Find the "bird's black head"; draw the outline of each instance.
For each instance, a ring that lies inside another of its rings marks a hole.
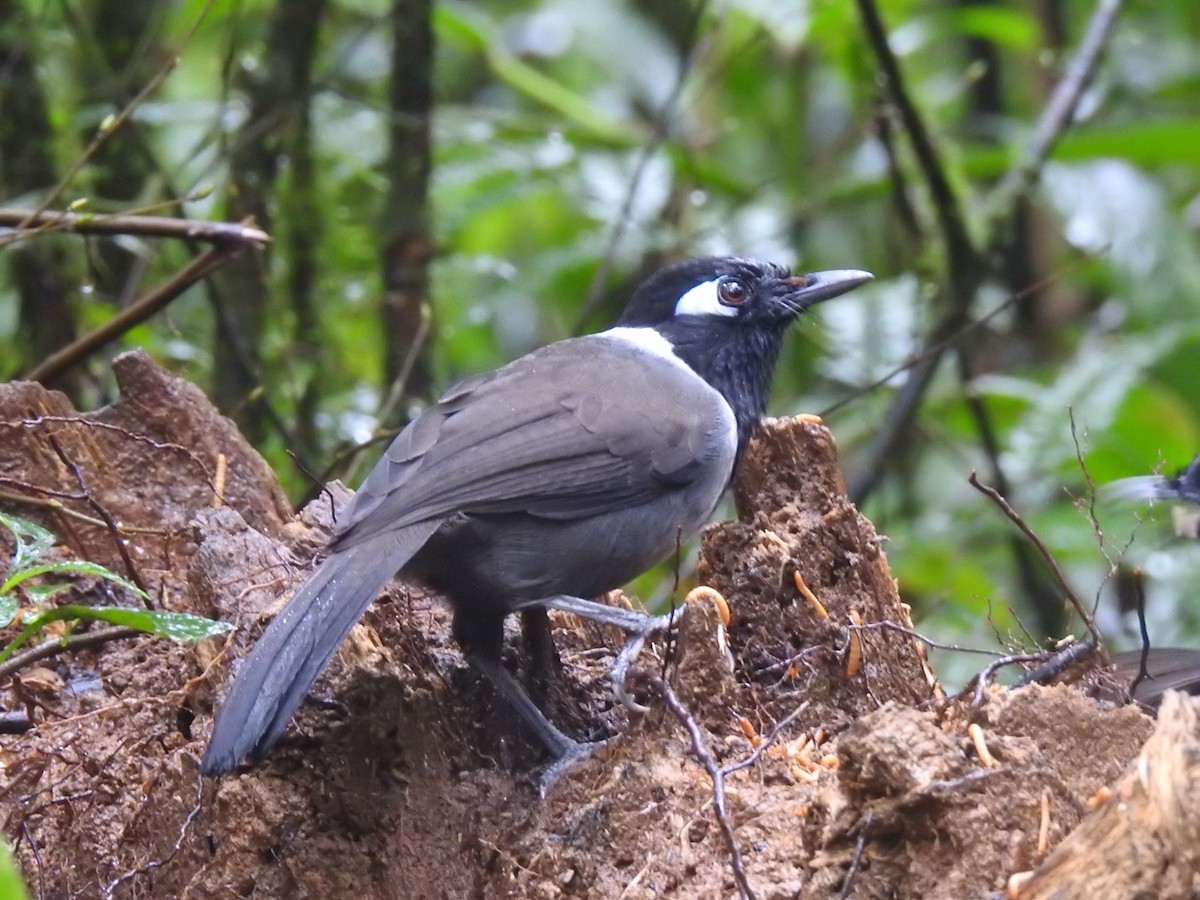
[[[871,274],[851,269],[793,275],[784,266],[742,257],[710,257],[685,261],[663,268],[638,287],[618,323],[619,327],[652,328],[673,345],[674,353],[723,395],[733,410],[738,423],[740,453],[765,410],[772,377],[786,327],[809,306],[837,296],[871,280]]]
[[[871,274],[853,269],[793,275],[786,268],[773,263],[740,257],[708,257],[684,261],[661,269],[638,287],[617,325],[629,327],[650,326],[668,333],[677,319],[685,328],[703,324],[718,328],[732,325],[783,328],[808,307],[846,292],[870,280]]]

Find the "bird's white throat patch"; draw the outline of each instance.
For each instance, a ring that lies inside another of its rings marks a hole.
[[[695,286],[682,295],[677,302],[675,310],[675,315],[706,315],[733,316],[737,314],[737,308],[720,303],[718,292],[718,278]]]
[[[661,357],[682,366],[687,366],[674,354],[674,348],[670,341],[653,328],[645,327],[624,327],[618,326],[599,333],[597,336],[618,339],[634,345],[639,349],[650,354]]]

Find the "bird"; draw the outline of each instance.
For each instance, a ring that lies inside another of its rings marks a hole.
[[[1120,500],[1173,500],[1187,505],[1171,507],[1174,530],[1177,537],[1194,540],[1200,539],[1200,514],[1193,508],[1200,505],[1200,454],[1197,454],[1184,468],[1170,476],[1158,474],[1123,478],[1106,484],[1103,489],[1104,496]]]
[[[1176,690],[1193,695],[1200,695],[1200,648],[1174,647],[1149,647],[1142,649],[1117,652],[1111,655],[1111,663],[1117,675],[1129,689],[1133,700],[1147,707],[1157,708],[1166,690]]]
[[[1186,467],[1180,470],[1173,476],[1156,475],[1136,476],[1116,480],[1105,486],[1105,491],[1112,496],[1125,499],[1164,500],[1175,500],[1200,505],[1200,454],[1197,454]]]
[[[344,510],[325,559],[268,626],[236,673],[218,710],[201,766],[206,775],[218,775],[265,756],[346,634],[396,573],[445,597],[452,611],[452,634],[465,656],[524,720],[558,764],[577,758],[588,748],[552,724],[501,662],[504,619],[517,612],[550,636],[545,609],[561,609],[622,628],[635,642],[662,626],[665,619],[589,600],[622,585],[665,558],[710,518],[763,414],[785,331],[803,310],[872,281],[871,273],[852,269],[793,274],[785,266],[743,257],[705,257],[669,264],[639,284],[611,329],[548,344],[494,371],[464,380],[419,414],[394,440]]]

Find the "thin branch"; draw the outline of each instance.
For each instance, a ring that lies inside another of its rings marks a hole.
[[[1011,553],[1018,581],[1023,592],[1032,606],[1042,633],[1057,634],[1063,627],[1062,605],[1054,602],[1054,593],[1037,567],[1034,550],[1016,535],[1010,535],[1006,542]],[[1002,495],[1008,495],[1011,491],[1008,478],[1001,463],[999,444],[988,407],[978,392],[973,389],[967,355],[959,352],[956,356],[957,370],[964,402],[976,429],[981,447],[991,469],[991,476],[996,489]]]
[[[1096,515],[1096,508],[1097,490],[1093,479],[1086,465],[1073,407],[1068,406],[1067,410],[1070,424],[1070,431],[1073,443],[1077,463],[1084,477],[1087,488],[1087,498],[1086,513],[1101,552],[1109,562],[1110,568],[1115,568],[1116,563],[1109,555],[1106,548],[1105,535]]]
[[[943,351],[940,344],[960,329],[984,273],[979,254],[971,241],[962,212],[932,140],[906,88],[900,67],[888,43],[886,31],[874,0],[857,0],[869,42],[879,63],[902,124],[912,144],[917,163],[927,181],[946,254],[946,282],[941,288],[945,311],[931,332],[930,343],[935,347],[913,371],[893,403],[867,457],[860,476],[852,486],[851,497],[859,503],[879,484],[886,461],[893,455],[901,438],[907,433],[935,373]],[[1123,0],[1101,0],[1079,50],[1039,120],[1039,126],[1026,154],[1007,180],[1011,185],[1005,194],[998,188],[995,209],[1001,211],[990,220],[989,243],[994,244],[1002,222],[1011,216],[1023,191],[1031,184],[1078,105],[1078,100],[1090,78]]]
[[[418,327],[409,344],[399,370],[376,416],[376,425],[377,433],[385,433],[392,437],[396,432],[388,432],[383,425],[390,421],[397,408],[406,395],[406,387],[420,357],[425,350],[432,326],[432,310],[429,303],[422,303]],[[357,476],[362,461],[361,450],[375,442],[373,438],[353,447],[353,456],[344,476],[344,481],[353,481]],[[324,481],[317,484],[318,489],[323,489]]]
[[[50,415],[41,415],[19,420],[0,420],[0,428],[32,428],[44,425],[64,424],[81,426],[85,428],[102,430],[117,434],[129,440],[147,445],[153,449],[178,453],[186,457],[198,467],[203,474],[208,487],[216,494],[217,489],[207,465],[192,450],[179,444],[167,441],[158,441],[144,434],[138,433],[117,425],[90,419],[83,415],[66,416]],[[63,499],[84,499],[75,495],[8,479],[4,479],[14,484],[52,496],[57,496]]]
[[[909,636],[927,646],[931,648],[945,651],[999,657],[1006,656],[1002,652],[994,649],[967,647],[955,644],[938,641],[930,638],[913,629],[894,622],[887,620],[848,626],[850,631],[865,632],[875,630],[890,630]]]
[[[822,419],[827,418],[859,398],[885,385],[896,377],[932,355],[938,354],[951,347],[972,331],[983,326],[1018,302],[1051,283],[1050,277],[1034,285],[1011,294],[984,315],[967,323],[958,330],[948,336],[939,344],[932,344],[923,348],[920,354],[895,367],[882,376],[823,409],[819,414]]]
[[[52,232],[67,232],[76,234],[115,235],[134,235],[144,237],[198,240],[215,243],[233,242],[261,246],[271,241],[269,235],[257,228],[242,224],[146,215],[80,213],[65,211],[43,211],[0,208],[0,227],[13,228],[12,232],[0,235],[0,248],[34,236]]]
[[[1006,666],[1029,662],[1039,662],[1047,657],[1046,651],[1040,651],[1036,653],[1010,655],[1001,657],[988,664],[974,679],[976,686],[972,703],[973,708],[983,704],[984,692],[998,670]]]
[[[0,680],[5,678],[32,664],[67,651],[72,651],[92,647],[115,640],[144,635],[143,631],[123,626],[116,626],[78,634],[73,634],[64,638],[52,638],[24,652],[17,654],[0,664]]]
[[[178,835],[169,853],[161,859],[151,860],[136,868],[126,872],[107,884],[104,889],[105,897],[111,897],[116,888],[142,874],[150,872],[167,864],[179,853],[186,838],[188,831],[199,815],[202,809],[203,780],[197,771],[195,798],[192,808],[181,824]]]
[[[979,482],[973,470],[968,478],[968,482],[979,491],[989,497],[1032,543],[1043,559],[1063,594],[1077,614],[1084,623],[1097,646],[1102,645],[1102,636],[1091,613],[1073,589],[1056,559],[1034,531],[1005,499],[993,488]]]
[[[952,278],[955,270],[964,271],[973,265],[976,254],[966,226],[960,203],[947,175],[930,133],[908,91],[899,63],[888,42],[886,29],[874,0],[856,0],[868,41],[882,71],[889,94],[898,112],[901,123],[912,145],[917,162],[928,185],[948,259]],[[954,302],[965,308],[970,296],[952,298]]]
[[[133,113],[165,80],[179,63],[179,55],[167,60],[160,70],[118,113],[103,120],[93,139],[50,192],[18,227],[22,231],[27,230],[37,216],[45,212],[54,204],[76,176],[107,141],[109,137],[120,129]],[[178,47],[184,47],[196,32],[216,0],[208,0],[202,8],[179,42]]]
[[[629,183],[620,209],[611,229],[600,263],[593,277],[585,300],[576,317],[574,328],[575,333],[580,333],[601,302],[605,287],[614,264],[618,247],[631,219],[631,212],[647,167],[669,135],[668,118],[679,101],[686,82],[706,42],[696,40],[701,22],[707,11],[708,0],[701,0],[692,16],[690,40],[693,44],[681,61],[675,81],[670,92],[657,114],[651,134],[644,144]]]
[[[876,95],[874,102],[876,108],[872,120],[875,135],[883,149],[887,163],[887,179],[891,199],[905,237],[911,242],[910,247],[917,247],[924,241],[925,236],[908,188],[895,143],[892,118],[881,97]]]
[[[733,765],[722,769],[722,774],[726,777],[751,766],[755,764],[772,744],[779,734],[795,720],[802,713],[809,707],[810,701],[806,700],[785,717],[777,722],[765,739],[758,744],[747,758]]]
[[[876,430],[876,435],[857,476],[851,482],[849,493],[854,503],[861,504],[882,479],[887,461],[892,458],[901,439],[909,430],[925,393],[945,352],[957,344],[965,335],[987,323],[1016,303],[1054,283],[1073,268],[1083,264],[1081,260],[1070,263],[1034,284],[1014,293],[981,317],[963,322],[959,310],[950,310],[933,329],[920,353],[869,385],[823,410],[820,415],[825,418],[862,394],[877,389],[908,368],[911,372],[895,397],[883,421]]]
[[[882,480],[887,461],[892,459],[903,436],[908,433],[927,389],[931,382],[945,350],[949,345],[948,337],[940,340],[935,337],[931,342],[930,348],[910,371],[908,377],[889,408],[882,422],[875,428],[876,436],[849,488],[850,497],[855,504],[861,505]]]
[[[1071,494],[1069,490],[1064,491],[1072,500],[1075,506],[1085,514],[1096,539],[1098,548],[1109,564],[1109,569],[1098,587],[1096,601],[1092,609],[1098,608],[1100,601],[1100,592],[1116,573],[1134,542],[1137,532],[1136,527],[1130,534],[1127,540],[1114,552],[1109,550],[1104,530],[1099,520],[1096,508],[1098,493],[1097,487],[1085,461],[1073,407],[1067,406],[1070,428],[1077,464],[1084,478],[1087,489],[1087,497],[1086,501]],[[1140,513],[1136,518],[1137,524],[1141,525]]]
[[[1017,688],[1028,684],[1043,684],[1061,675],[1072,665],[1096,651],[1099,645],[1091,641],[1076,641],[1063,648],[1052,653],[1036,667],[1027,671],[1016,683]]]
[[[1079,46],[1043,110],[1031,139],[1020,157],[993,191],[991,199],[992,222],[1002,222],[1011,217],[1013,210],[1038,180],[1046,163],[1062,135],[1072,123],[1082,96],[1092,81],[1125,0],[1098,0]]]
[[[1092,606],[1093,613],[1099,609],[1103,592],[1110,582],[1119,575],[1121,565],[1136,538],[1137,528],[1133,529],[1126,540],[1115,552],[1110,550],[1096,510],[1098,491],[1094,480],[1086,464],[1073,407],[1067,406],[1070,423],[1070,430],[1078,466],[1084,477],[1087,489],[1086,501],[1071,494],[1069,489],[1063,489],[1076,508],[1085,514],[1097,542],[1098,549],[1108,563],[1108,568],[1096,589],[1095,599]],[[1142,524],[1139,514],[1136,519],[1138,525]],[[1140,586],[1135,586],[1135,590],[1140,590]],[[1143,600],[1139,594],[1139,603]],[[1144,606],[1140,612],[1144,615]]]
[[[388,429],[377,432],[363,441],[345,445],[335,453],[330,461],[320,473],[314,475],[305,467],[300,468],[312,482],[310,490],[297,506],[301,508],[309,502],[318,494],[324,491],[327,484],[342,467],[353,461],[361,452],[374,445],[392,441],[401,431],[397,429]],[[350,480],[350,475],[340,477],[345,482]]]
[[[1039,281],[1011,295],[982,317],[963,322],[957,310],[950,310],[933,329],[920,353],[904,363],[873,383],[821,412],[823,418],[865,393],[880,387],[910,367],[912,372],[897,394],[882,423],[849,490],[853,502],[860,505],[881,481],[887,463],[896,453],[900,440],[908,431],[943,353],[955,345],[968,333],[988,322],[1015,303],[1045,289],[1084,264],[1085,260],[1081,258],[1068,263]]]
[[[843,881],[842,889],[839,894],[839,900],[847,900],[851,895],[854,881],[859,871],[868,836],[868,832],[873,820],[873,812],[868,810],[863,820],[849,868]]]
[[[22,494],[0,491],[0,503],[9,503],[51,510],[57,515],[64,516],[96,528],[108,528],[108,523],[82,512],[70,508],[57,497],[51,497],[45,500],[35,497],[26,497]],[[161,539],[171,533],[169,528],[145,528],[138,526],[126,526],[126,524],[116,524],[116,534],[151,534]],[[21,484],[33,491],[43,491],[47,488]],[[75,497],[70,494],[64,495],[73,500],[85,500],[85,497]],[[0,474],[0,480],[11,481],[13,479],[6,479]]]
[[[43,862],[37,846],[28,828],[28,823],[26,818],[22,818],[21,823],[21,835],[13,846],[13,852],[15,853],[22,837],[27,841],[34,858],[37,872],[38,890],[38,900],[43,900],[45,893],[43,879]]]
[[[245,245],[222,243],[210,248],[198,256],[164,284],[133,303],[99,327],[48,357],[23,376],[27,381],[51,381],[69,368],[161,310],[193,284],[219,268]]]
[[[748,881],[739,848],[727,810],[724,777],[724,772],[717,764],[708,747],[699,725],[667,682],[656,676],[650,679],[650,683],[663,698],[667,705],[689,733],[693,753],[709,775],[712,781],[714,810],[730,856],[730,865],[741,896],[745,900],[756,900]]]
[[[123,563],[126,575],[144,594],[143,602],[149,610],[153,608],[148,587],[143,581],[138,570],[133,561],[125,542],[115,521],[101,503],[92,496],[87,486],[81,469],[67,454],[54,435],[48,435],[48,442],[59,460],[72,472],[84,500],[103,521],[106,529],[112,538]]]
[[[1133,572],[1133,582],[1136,600],[1136,607],[1141,643],[1141,648],[1138,671],[1130,686],[1129,691],[1130,696],[1135,696],[1139,686],[1149,676],[1148,665],[1149,656],[1151,651],[1151,641],[1147,625],[1144,584],[1144,571],[1137,567]]]

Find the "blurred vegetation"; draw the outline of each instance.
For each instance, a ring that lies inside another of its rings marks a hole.
[[[965,476],[997,484],[1058,556],[1082,596],[1101,597],[1100,624],[1119,643],[1135,636],[1127,580],[1110,577],[1116,560],[1145,568],[1151,633],[1158,644],[1200,640],[1200,606],[1193,601],[1200,547],[1172,538],[1165,512],[1101,504],[1088,516],[1091,483],[1185,465],[1200,444],[1200,8],[1186,0],[1124,5],[1117,0],[714,0],[486,2],[254,0],[236,4],[103,0],[56,4],[0,0],[0,205],[254,220],[274,237],[268,252],[243,256],[54,382],[85,406],[109,400],[108,358],[135,345],[207,389],[257,443],[297,500],[313,490],[308,472],[348,476],[346,449],[397,427],[450,380],[495,366],[542,343],[609,324],[639,278],[670,257],[736,251],[809,269],[855,267],[876,272],[875,285],[826,306],[796,329],[776,381],[775,412],[828,412],[849,480],[888,543],[893,569],[924,633],[981,645],[1029,631],[1038,639],[1075,630],[1038,558]],[[173,275],[200,250],[183,240],[9,233],[0,237],[0,379],[13,378]],[[1091,32],[1105,52],[1085,65],[1073,121],[1047,121]],[[663,572],[638,584],[645,596],[665,597],[672,579]],[[916,402],[902,413],[906,383]]]

